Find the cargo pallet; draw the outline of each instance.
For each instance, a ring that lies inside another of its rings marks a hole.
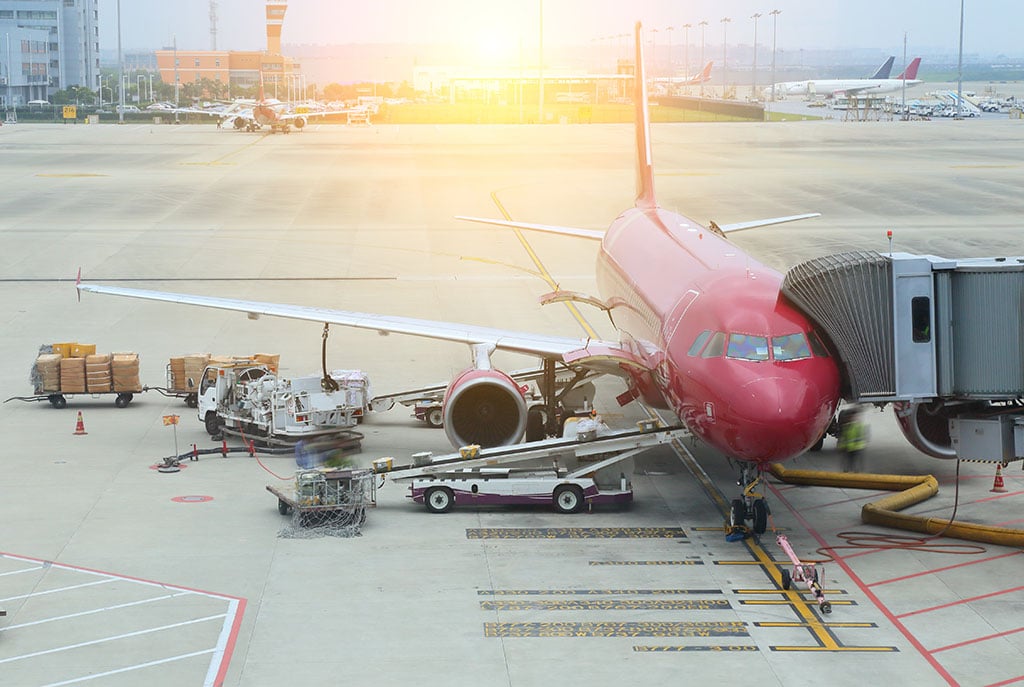
[[[266,485],[266,490],[278,498],[278,510],[281,515],[298,514],[299,526],[306,527],[331,524],[360,526],[366,520],[366,508],[376,507],[376,484],[373,471],[365,468],[333,468],[335,469],[304,470],[297,472],[293,490],[288,492],[271,485]]]

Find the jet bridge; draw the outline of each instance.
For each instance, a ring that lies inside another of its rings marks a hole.
[[[1024,256],[956,260],[927,255],[865,251],[824,256],[799,264],[786,273],[782,293],[813,320],[830,341],[844,377],[844,396],[848,401],[881,404],[894,403],[901,427],[913,445],[936,457],[1010,459],[1024,457],[1024,263]]]

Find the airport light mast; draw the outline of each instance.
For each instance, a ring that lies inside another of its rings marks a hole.
[[[705,65],[705,29],[708,24],[707,20],[703,20],[698,23],[701,28],[701,50],[700,65]],[[700,96],[703,97],[704,91],[704,84],[702,80],[700,87]]]
[[[692,28],[692,24],[687,23],[682,25],[684,32],[684,76],[689,76],[690,74],[688,59],[689,28]]]
[[[758,12],[750,16],[754,23],[753,57],[752,80],[752,98],[756,100],[757,98],[757,30],[758,20],[763,14]]]
[[[118,123],[124,124],[124,108],[125,104],[124,91],[124,81],[121,38],[121,23],[120,0],[117,0],[116,11],[117,9],[117,31],[119,90]]]
[[[962,67],[963,45],[964,9],[964,0],[961,0],[960,5],[959,45],[958,60],[957,97],[957,109],[956,118],[960,119],[963,111],[962,88]]]
[[[723,26],[723,84],[722,99],[725,99],[727,86],[727,26],[732,20],[728,17],[723,17],[720,21]]]
[[[776,54],[777,22],[777,16],[782,13],[780,9],[774,9],[769,13],[772,17],[773,21],[773,42],[772,46],[771,89],[771,101],[774,102],[776,97],[775,87],[776,79]]]

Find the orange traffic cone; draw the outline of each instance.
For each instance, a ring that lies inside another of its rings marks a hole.
[[[76,427],[73,433],[75,435],[85,435],[88,433],[85,431],[82,413],[81,411],[78,411]]]
[[[996,475],[995,473],[994,483],[991,492],[1002,493],[1007,491],[1004,485],[1003,478],[1001,472],[1001,464],[997,464]]]

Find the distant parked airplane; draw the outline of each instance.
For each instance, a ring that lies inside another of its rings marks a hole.
[[[894,58],[890,57],[888,61],[877,71],[875,76],[867,79],[817,79],[777,83],[766,88],[763,92],[765,98],[770,99],[774,87],[775,98],[796,95],[809,96],[822,96],[829,98],[838,96],[855,97],[892,93],[900,90],[905,85],[909,87],[922,82],[915,78],[922,58],[916,57],[897,78],[887,78]],[[884,73],[884,77],[877,76]]]

